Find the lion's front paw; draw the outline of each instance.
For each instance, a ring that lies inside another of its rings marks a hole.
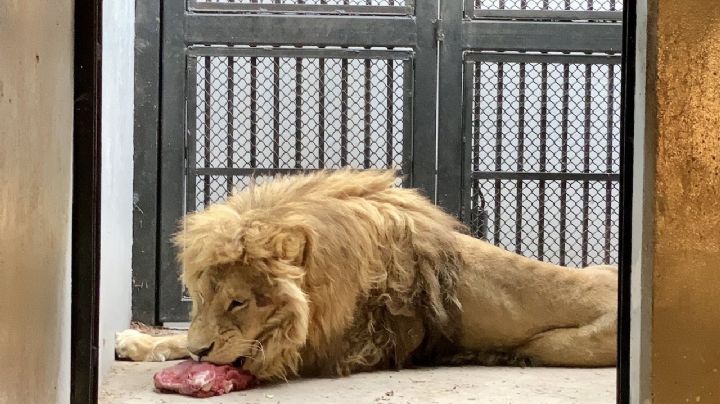
[[[130,329],[116,333],[116,338],[115,353],[117,358],[124,359],[129,359],[138,362],[152,362],[165,361],[166,359],[164,355],[155,352],[155,348],[156,344],[155,337]]]

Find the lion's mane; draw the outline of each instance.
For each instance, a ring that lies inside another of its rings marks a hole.
[[[460,307],[456,292],[461,258],[457,251],[455,233],[465,229],[456,219],[440,210],[417,191],[395,187],[396,175],[390,171],[362,171],[340,170],[283,178],[251,187],[186,218],[176,240],[181,249],[184,282],[191,285],[207,268],[239,262],[264,273],[297,299],[274,328],[273,343],[285,345],[275,353],[284,371],[296,374],[300,367],[319,373],[346,374],[355,371],[391,366],[402,367],[434,339],[453,339],[458,330],[457,317]]]

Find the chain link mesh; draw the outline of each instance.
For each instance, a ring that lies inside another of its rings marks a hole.
[[[623,7],[623,0],[475,0],[475,8],[483,10],[541,10],[558,11],[562,10],[579,11],[622,11]]]
[[[364,6],[406,6],[407,4],[406,0],[195,0],[199,3],[224,3],[247,4],[271,4],[294,5],[313,5]]]
[[[402,168],[404,155],[404,119],[409,107],[405,105],[405,71],[407,60],[364,58],[257,57],[239,56],[233,57],[201,56],[197,58],[195,111],[190,113],[195,116],[194,162],[189,162],[199,169],[238,169],[282,172],[347,167],[360,169],[375,168]],[[227,175],[200,175],[195,185],[196,205],[187,209],[199,208],[225,198],[234,187],[241,189],[248,185],[250,179],[229,171]]]
[[[529,63],[476,62],[473,66],[472,158],[471,165],[473,173],[517,173],[519,179],[492,179],[492,175],[474,179],[470,185],[471,210],[470,225],[475,235],[518,253],[564,265],[579,266],[617,262],[619,206],[619,189],[617,180],[561,179],[563,174],[619,174],[620,110],[620,65],[610,64],[533,63],[529,57]],[[533,179],[535,173],[561,173],[556,178]]]

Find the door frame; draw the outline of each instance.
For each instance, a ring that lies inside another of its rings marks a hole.
[[[72,223],[71,256],[71,320],[70,403],[75,404],[96,403],[98,398],[99,309],[100,245],[101,143],[101,106],[102,0],[75,0],[74,7],[74,102]]]
[[[97,297],[99,269],[100,84],[99,80],[101,12],[100,0],[76,0],[76,7],[76,93],[87,94],[92,101],[81,100],[76,103],[74,151],[75,159],[73,207],[73,403],[94,402],[93,394],[97,394],[97,340]],[[633,195],[633,187],[643,183],[643,179],[633,178],[633,168],[638,166],[642,151],[635,148],[636,140],[644,135],[635,128],[644,129],[636,120],[636,103],[643,103],[636,89],[636,78],[644,80],[642,66],[636,65],[636,59],[643,63],[644,53],[638,53],[637,33],[647,28],[638,24],[638,5],[631,1],[625,3],[623,27],[623,79],[621,168],[620,267],[619,295],[617,403],[638,402],[639,393],[633,394],[635,388],[645,389],[649,382],[649,372],[637,370],[638,366],[648,366],[636,358],[638,349],[648,347],[637,342],[630,348],[631,301],[639,298],[640,286],[635,278],[640,268],[631,273],[633,240],[638,248],[642,240],[634,236],[639,232],[637,217],[638,206],[642,204],[641,195]],[[135,175],[135,189],[141,193],[135,201],[133,260],[133,318],[155,325],[159,319],[157,307],[157,272],[153,269],[158,263],[157,247],[160,240],[157,221],[159,206],[157,195],[160,154],[160,110],[160,53],[140,50],[136,56],[136,70],[145,69],[142,75],[136,74],[136,88],[147,85],[146,90],[136,92]],[[146,41],[151,45],[146,48],[157,50],[164,33],[159,25],[147,24],[162,14],[160,2],[138,0],[136,8],[136,41]],[[462,176],[450,182],[439,180],[439,185],[449,191],[437,190],[437,199],[460,210],[462,197],[454,195],[461,187],[449,187]],[[440,171],[450,173],[454,169],[461,173],[462,169],[446,150],[462,150],[462,144],[442,144],[437,164],[446,164],[450,168]],[[489,39],[499,44],[508,39],[496,33],[497,25],[490,27],[477,25],[477,41]],[[449,119],[463,109],[453,107],[460,99],[441,104],[448,114],[439,114],[445,121],[438,123],[440,129],[463,121]],[[648,313],[632,314],[632,327],[647,323]],[[459,32],[443,32],[440,26],[441,34],[461,44]],[[418,32],[418,37],[432,40],[438,32]],[[456,7],[455,2],[441,0],[441,9]],[[435,87],[438,78],[433,74],[423,78]],[[462,50],[457,46],[446,51],[460,55]],[[428,56],[425,63],[436,63],[438,59]],[[455,71],[448,74],[458,74],[463,64],[458,63]],[[80,324],[79,318],[96,319]],[[422,168],[434,172],[435,166]],[[86,356],[75,356],[83,350]],[[94,68],[84,68],[89,62]]]

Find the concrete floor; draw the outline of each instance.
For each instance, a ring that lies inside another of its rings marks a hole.
[[[360,374],[340,379],[315,379],[299,380],[273,385],[262,386],[253,390],[234,392],[224,396],[200,400],[176,395],[161,394],[153,391],[152,374],[173,363],[143,363],[117,362],[103,384],[99,402],[103,404],[165,403],[190,404],[230,404],[234,403],[253,404],[300,404],[304,403],[315,404],[409,404],[445,404],[466,403],[499,404],[606,404],[615,402],[615,369],[501,368],[489,368],[477,367],[424,369]]]

